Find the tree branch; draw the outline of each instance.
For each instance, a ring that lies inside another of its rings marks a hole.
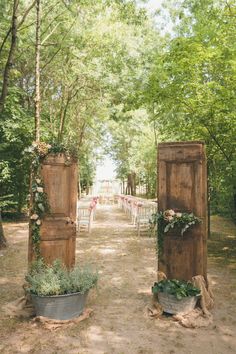
[[[36,2],[36,0],[34,0],[31,5],[27,8],[20,21],[18,25],[18,29],[21,27],[26,19],[26,18],[30,12],[33,7],[35,6]]]
[[[10,27],[7,32],[2,42],[0,49],[0,56],[2,51],[2,50],[11,32],[12,28],[13,27]]]
[[[42,70],[44,70],[46,66],[48,66],[53,60],[62,48],[62,44],[61,44],[57,51],[56,51],[48,61],[49,62],[47,62],[42,66]],[[61,43],[63,43],[63,42],[66,37],[70,32],[75,22],[76,21],[74,21],[71,26],[62,39]]]

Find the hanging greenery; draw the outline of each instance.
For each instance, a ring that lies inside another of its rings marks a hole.
[[[40,258],[40,229],[43,217],[50,212],[50,207],[48,202],[47,195],[45,192],[44,185],[41,174],[41,164],[48,154],[57,154],[62,153],[66,156],[65,164],[69,166],[76,157],[75,150],[74,146],[73,148],[68,147],[61,143],[56,143],[51,145],[44,142],[33,142],[32,145],[24,150],[25,154],[28,155],[31,161],[31,180],[30,213],[30,224],[32,237],[32,241],[34,253],[37,259]]]
[[[34,142],[29,148],[25,149],[25,153],[30,155],[31,163],[31,176],[30,215],[30,225],[32,238],[33,250],[35,255],[37,259],[40,258],[40,230],[42,219],[46,213],[50,213],[50,208],[48,202],[47,195],[46,195],[40,169],[42,160],[46,157],[50,150],[51,145],[47,144],[43,142]]]
[[[177,234],[181,236],[192,226],[201,222],[201,219],[197,217],[192,213],[181,212],[170,209],[169,210],[161,211],[158,213],[153,215],[152,223],[156,225],[157,223],[157,251],[160,256],[163,251],[164,237],[165,233],[169,232],[171,229],[175,229]]]

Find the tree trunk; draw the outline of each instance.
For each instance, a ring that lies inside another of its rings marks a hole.
[[[132,178],[132,195],[136,196],[136,173],[134,172],[131,174]]]
[[[150,185],[149,174],[147,175],[146,184],[146,197],[148,198],[150,195]]]
[[[82,198],[81,197],[81,182],[80,173],[80,169],[78,166],[78,199]]]
[[[1,210],[0,211],[0,249],[5,248],[7,246],[7,242],[5,236],[4,237],[4,232],[2,223]]]
[[[236,225],[236,187],[233,187],[233,204],[234,208],[232,217],[233,217],[234,222]]]
[[[209,176],[207,179],[207,197],[208,213],[208,220],[207,218],[208,226],[208,239],[212,238],[211,237],[211,225],[210,214],[211,216],[210,211],[211,200],[210,189],[210,183]],[[207,175],[208,177],[209,175],[209,164],[207,164]]]
[[[127,177],[127,193],[128,195],[132,195],[132,177],[130,173],[129,173]]]
[[[36,32],[35,53],[35,140],[38,141],[40,140],[40,45],[40,25],[41,13],[40,0],[36,0]]]
[[[17,201],[17,212],[20,213],[22,212],[23,204],[24,200],[23,195],[23,187],[22,184],[19,188],[19,191],[17,195],[18,196]]]
[[[6,64],[4,69],[3,78],[2,88],[0,98],[0,112],[2,112],[4,108],[5,102],[7,96],[8,90],[9,81],[10,71],[13,65],[13,58],[16,46],[17,38],[17,16],[16,16],[18,5],[18,0],[14,0],[13,7],[12,21],[11,30],[11,43]]]
[[[11,27],[8,32],[2,45],[1,48],[2,49],[10,33],[11,33],[11,43],[6,64],[4,69],[3,76],[3,80],[1,92],[0,97],[0,113],[3,111],[8,91],[9,80],[10,72],[11,69],[13,64],[13,58],[17,40],[17,18],[16,14],[18,6],[18,0],[14,0],[13,5],[13,9]],[[3,227],[2,223],[1,210],[0,211],[0,248],[2,248],[6,247],[7,243],[6,239],[5,239]]]

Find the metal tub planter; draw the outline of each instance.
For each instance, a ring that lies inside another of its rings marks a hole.
[[[68,320],[77,317],[82,314],[85,307],[88,291],[83,294],[78,292],[70,294],[49,296],[40,296],[32,294],[32,302],[35,309],[36,315],[58,320]]]
[[[155,282],[152,288],[152,292],[161,306],[164,312],[171,314],[187,314],[192,311],[195,307],[200,296],[200,289],[196,288],[191,282],[173,279],[164,279],[159,282]]]
[[[35,310],[37,316],[41,316],[57,320],[67,320],[75,318],[82,314],[84,310],[88,293],[90,289],[96,285],[98,278],[98,274],[92,270],[91,266],[87,265],[83,267],[77,266],[69,270],[58,260],[54,261],[52,265],[47,265],[40,259],[32,264],[31,268],[26,278],[28,284],[27,291],[30,293]]]
[[[180,314],[184,315],[187,314],[192,311],[195,307],[199,296],[191,296],[185,297],[179,300],[173,295],[159,292],[158,296],[158,300],[163,309],[164,313],[175,314]]]

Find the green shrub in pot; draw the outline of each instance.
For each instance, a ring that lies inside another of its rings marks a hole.
[[[152,292],[155,296],[159,293],[164,293],[175,296],[177,300],[180,300],[186,297],[197,296],[201,295],[200,294],[200,290],[194,286],[191,282],[188,282],[180,280],[172,279],[173,280],[166,279],[159,282],[155,282],[152,288]]]
[[[28,284],[28,288],[27,289],[29,293],[40,296],[49,296],[79,293],[83,294],[96,285],[98,280],[98,273],[92,270],[92,268],[90,265],[86,265],[83,267],[79,266],[75,266],[72,270],[67,270],[61,262],[60,260],[55,260],[51,266],[44,264],[43,260],[41,259],[33,263],[29,272],[26,277],[26,280]]]
[[[153,294],[158,297],[158,301],[162,308],[164,313],[168,313],[173,315],[177,314],[181,314],[183,315],[187,314],[193,310],[197,304],[197,301],[200,295],[200,290],[194,286],[191,282],[182,281],[180,280],[173,279],[171,280],[163,280],[159,282],[154,283],[152,290]]]

